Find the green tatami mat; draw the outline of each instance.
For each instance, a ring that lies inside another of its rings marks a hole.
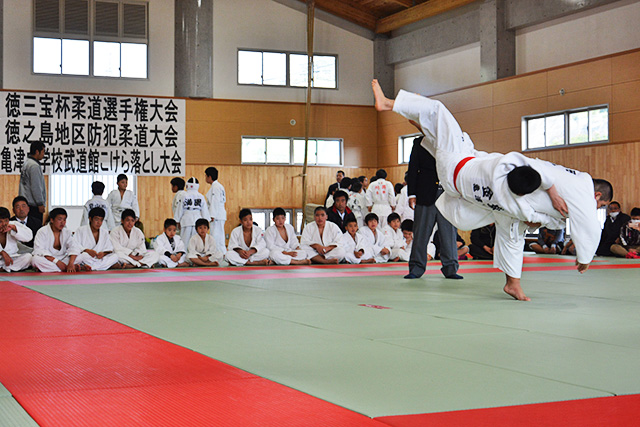
[[[496,273],[467,273],[464,280],[447,280],[436,274],[412,281],[402,279],[403,270],[396,276],[322,277],[323,272],[336,273],[331,269],[317,269],[317,277],[214,281],[136,283],[132,274],[131,283],[37,286],[33,289],[272,380],[372,417],[377,416],[445,411],[588,398],[640,392],[640,329],[638,324],[640,309],[640,286],[637,279],[638,269],[592,270],[581,276],[572,270],[525,272],[522,286],[533,300],[528,303],[514,301],[502,292],[505,275]],[[363,307],[358,304],[380,305],[390,309]]]
[[[37,427],[38,425],[18,403],[13,397],[0,396],[0,426],[13,427]]]

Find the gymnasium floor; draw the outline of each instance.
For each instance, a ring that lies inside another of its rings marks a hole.
[[[597,257],[588,273],[579,276],[570,258],[526,256],[523,286],[532,302],[516,302],[503,293],[504,275],[491,267],[491,262],[467,261],[461,263],[462,281],[443,279],[437,263],[430,263],[426,280],[403,280],[407,265],[280,267],[122,271],[71,275],[26,273],[0,276],[0,368],[0,419],[0,426],[124,426],[131,425],[160,426],[268,426],[581,425],[632,425],[640,399],[640,262]]]

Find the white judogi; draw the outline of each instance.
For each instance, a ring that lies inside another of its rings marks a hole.
[[[0,251],[4,251],[12,258],[13,262],[11,265],[6,265],[3,257],[0,257],[0,268],[1,268],[8,272],[15,271],[20,271],[31,267],[32,257],[31,253],[27,253],[19,254],[18,242],[29,242],[33,237],[32,230],[19,221],[10,221],[9,224],[15,225],[16,230],[10,230],[6,235],[6,242],[4,246],[0,245]]]
[[[174,219],[181,224],[181,236],[184,241],[190,241],[191,236],[196,234],[195,228],[195,224],[198,219],[203,218],[209,221],[211,217],[209,211],[205,197],[198,192],[199,187],[199,183],[191,183],[187,182],[186,185],[187,190],[183,197],[182,204],[178,206]]]
[[[394,259],[399,256],[399,252],[401,248],[405,246],[405,240],[402,233],[401,229],[394,230],[389,225],[382,230],[385,236],[387,244],[389,245],[391,252],[390,259]]]
[[[285,223],[284,226],[287,236],[287,241],[285,242],[275,224],[265,229],[264,237],[266,245],[270,252],[269,258],[279,265],[290,265],[291,260],[302,260],[307,259],[307,252],[301,249],[293,225]],[[287,252],[296,252],[296,256],[284,255],[285,250]]]
[[[310,245],[315,244],[319,244],[323,246],[337,246],[323,256],[327,259],[337,259],[340,261],[344,259],[345,255],[345,249],[341,246],[342,240],[342,233],[339,227],[335,224],[329,221],[326,221],[322,236],[320,235],[317,223],[313,222],[306,224],[301,237],[301,247],[307,253],[307,257],[310,259],[320,254]]]
[[[358,226],[361,229],[364,225],[364,218],[368,212],[366,199],[366,195],[363,190],[359,193],[352,193],[348,200],[347,205],[352,211],[357,220]]]
[[[105,215],[102,227],[109,231],[116,227],[115,223],[112,210],[110,204],[100,195],[93,195],[95,196],[85,203],[83,211],[83,215],[81,221],[81,226],[88,225],[89,223],[89,212],[94,208],[100,207],[105,211]]]
[[[154,238],[153,247],[159,256],[159,262],[163,265],[169,268],[175,268],[181,263],[185,263],[187,258],[185,246],[179,235],[175,235],[173,239],[173,243],[171,243],[165,232]],[[174,255],[182,253],[181,257],[179,258],[178,263],[172,260],[169,255]]]
[[[362,244],[362,239],[360,235],[356,233],[355,238],[351,236],[348,232],[345,232],[342,237],[341,244],[345,252],[344,260],[351,264],[360,264],[362,260],[365,260],[373,258],[371,247]],[[363,250],[363,255],[359,258],[355,256],[355,251]]]
[[[114,221],[118,224],[121,222],[121,218],[122,212],[126,209],[133,209],[136,215],[136,219],[140,217],[140,212],[136,195],[131,190],[125,190],[124,195],[121,197],[119,189],[115,189],[109,193],[106,201],[111,207]]]
[[[405,243],[404,247],[400,248],[397,253],[397,255],[400,259],[400,261],[407,262],[409,261],[413,243],[413,239],[409,244]],[[432,258],[435,257],[435,246],[433,246],[433,251]],[[429,254],[429,249],[428,252]]]
[[[153,250],[147,250],[145,243],[145,238],[143,232],[134,226],[128,236],[122,225],[120,225],[110,232],[110,237],[116,253],[120,262],[132,264],[137,267],[145,266],[149,268],[159,261],[159,256],[157,252]],[[129,255],[144,256],[140,261],[134,261]]]
[[[406,184],[402,189],[400,193],[400,197],[399,197],[395,212],[401,216],[401,221],[408,220],[406,219],[414,220],[414,210],[409,206],[408,187]]]
[[[445,192],[436,202],[437,209],[456,227],[463,230],[475,229],[496,222],[496,238],[494,252],[494,265],[513,278],[521,278],[524,231],[528,228],[522,221],[536,222],[553,229],[561,228],[560,213],[553,208],[550,198],[543,192],[554,185],[570,207],[569,217],[575,216],[574,224],[583,230],[578,232],[583,243],[583,247],[579,262],[591,260],[598,243],[600,230],[596,230],[596,203],[594,199],[593,185],[589,175],[577,172],[536,159],[530,159],[518,153],[503,155],[499,153],[488,154],[476,151],[469,136],[462,132],[458,124],[442,103],[401,90],[394,104],[394,111],[411,120],[418,121],[425,136],[422,145],[436,158],[438,174]],[[516,196],[509,190],[506,178],[507,174],[516,167],[529,165],[540,173],[542,180],[541,188],[526,196]],[[453,178],[455,169],[459,162],[466,157],[475,157],[460,169],[455,184]]]
[[[394,104],[393,110],[407,118],[418,122],[425,136],[421,144],[436,160],[436,165],[439,178],[445,192],[439,199],[441,205],[449,203],[452,198],[461,198],[467,202],[470,209],[484,208],[486,217],[492,216],[485,211],[502,212],[504,215],[524,221],[545,223],[551,220],[548,215],[535,211],[523,198],[512,193],[507,184],[507,174],[517,166],[533,166],[533,160],[521,154],[513,152],[506,155],[499,153],[488,153],[476,151],[473,143],[468,135],[462,131],[455,119],[441,102],[401,90]],[[453,219],[447,218],[455,227],[464,230],[479,228],[474,225],[469,229],[465,222],[465,217]],[[475,157],[460,168],[455,184],[453,177],[459,162],[468,157]],[[550,177],[541,175],[543,189],[548,190],[554,183]],[[481,216],[481,212],[477,212],[474,217]],[[461,211],[465,216],[468,211]],[[491,220],[483,225],[493,222]]]
[[[46,259],[45,256],[51,256],[64,263],[68,264],[70,256],[75,255],[80,255],[81,249],[73,235],[73,233],[65,227],[60,233],[60,249],[54,249],[55,236],[50,224],[48,224],[39,229],[35,236],[32,265],[41,272],[61,272],[60,268],[56,265],[57,260],[53,262]]]
[[[390,253],[383,255],[380,252],[385,248],[390,250],[390,245],[382,231],[376,229],[374,233],[369,227],[364,227],[357,232],[360,236],[359,245],[363,247],[367,246],[371,248],[372,253],[375,259],[376,263],[382,263],[387,262],[390,258]]]
[[[392,207],[396,207],[395,193],[392,183],[381,178],[376,181],[369,184],[366,194],[367,206],[372,206],[371,212],[376,214],[379,219],[379,224],[386,224],[387,217],[392,211]]]
[[[91,267],[92,271],[105,271],[118,262],[118,255],[114,252],[114,248],[108,232],[104,227],[100,227],[98,241],[96,242],[92,231],[90,225],[85,225],[78,228],[74,235],[77,242],[83,252],[76,259],[76,264],[85,264]],[[83,251],[89,249],[99,252],[112,252],[100,259],[92,257],[87,253]]]
[[[269,257],[269,251],[266,245],[262,229],[255,225],[253,225],[252,232],[252,238],[249,246],[245,243],[242,226],[240,225],[234,229],[230,235],[228,249],[225,258],[229,263],[236,266],[240,266],[244,265],[248,262],[256,262],[264,260]],[[258,251],[247,259],[242,258],[234,249],[238,249],[247,250],[254,249]]]
[[[210,218],[214,218],[210,225],[210,233],[215,239],[217,247],[223,254],[226,252],[225,241],[225,231],[224,227],[227,217],[227,213],[225,208],[226,198],[226,193],[224,188],[217,180],[212,183],[206,195],[206,199],[208,203]]]
[[[182,204],[186,191],[184,190],[178,190],[175,194],[172,201],[172,212],[174,220],[175,220],[179,208]]]
[[[224,255],[217,248],[214,238],[209,234],[206,235],[204,241],[198,234],[194,234],[190,239],[187,251],[187,258],[190,260],[194,258],[198,258],[200,256],[208,256],[209,261],[216,262],[220,265],[223,261]]]

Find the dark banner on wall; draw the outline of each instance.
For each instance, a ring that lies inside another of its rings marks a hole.
[[[0,123],[5,134],[0,139],[0,174],[18,174],[29,152],[30,142],[41,140],[47,149],[42,163],[46,174],[69,173],[120,173],[156,176],[185,176],[185,100],[180,99],[76,94],[67,94],[3,91],[4,107],[0,109]]]

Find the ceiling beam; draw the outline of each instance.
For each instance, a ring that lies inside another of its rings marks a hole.
[[[397,29],[401,27],[442,13],[449,11],[476,1],[477,0],[429,0],[424,3],[412,7],[384,18],[378,19],[375,31],[380,34],[389,32]]]
[[[348,20],[371,30],[375,29],[377,20],[376,16],[369,12],[360,8],[349,0],[316,0],[316,7],[320,9]],[[299,0],[305,3],[306,3],[306,0]]]

